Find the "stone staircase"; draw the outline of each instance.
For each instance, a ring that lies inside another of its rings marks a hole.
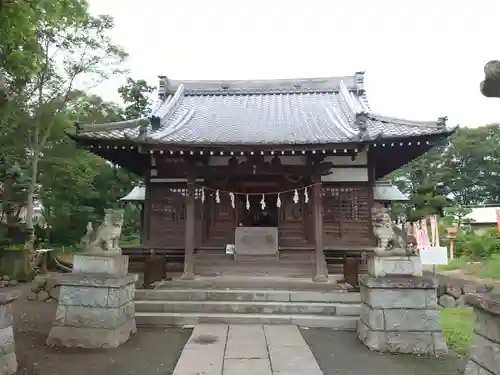
[[[196,254],[195,259],[195,271],[197,275],[206,276],[264,276],[299,277],[312,277],[314,268],[314,253],[310,251],[282,251],[278,257],[267,255],[238,255],[234,257],[231,255],[227,255],[221,250],[215,251],[201,251]]]
[[[283,285],[269,290],[262,286],[258,289],[245,288],[242,284],[239,288],[226,288],[221,284],[210,287],[196,281],[189,281],[166,282],[165,288],[142,290],[137,290],[135,297],[136,321],[138,326],[158,327],[192,325],[199,323],[256,324],[292,324],[304,327],[325,327],[337,330],[355,330],[360,311],[360,293],[342,291],[337,285],[323,284],[321,288],[329,287],[329,290],[321,290],[311,283],[307,289],[297,283],[287,288]],[[256,284],[270,284],[264,280],[258,280]]]

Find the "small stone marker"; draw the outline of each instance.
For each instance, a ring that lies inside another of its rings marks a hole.
[[[128,274],[128,256],[116,254],[110,255],[82,254],[74,254],[73,273],[58,275],[57,280],[61,286],[58,306],[54,322],[46,342],[50,346],[76,347],[87,348],[112,348],[117,347],[128,340],[131,334],[136,333],[135,312],[133,299],[137,275]]]
[[[11,292],[9,293],[1,293],[0,296],[0,375],[12,375],[17,373],[18,365],[15,350],[14,336],[13,331],[13,319],[11,311],[13,302],[20,298],[20,292]]]
[[[360,287],[362,303],[360,318],[357,329],[359,339],[371,350],[383,352],[439,355],[447,353],[448,349],[440,327],[440,316],[437,307],[437,282],[432,278],[422,277],[422,265],[419,256],[380,257],[376,256],[368,259],[368,266],[369,274],[361,278]]]

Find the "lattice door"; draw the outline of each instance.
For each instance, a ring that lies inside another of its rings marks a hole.
[[[332,246],[348,244],[357,245],[370,245],[372,242],[369,206],[369,187],[337,186],[322,186],[324,233],[324,242],[326,246]]]

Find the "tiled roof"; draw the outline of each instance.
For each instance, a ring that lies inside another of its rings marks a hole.
[[[418,136],[448,134],[452,131],[445,126],[445,119],[426,122],[411,121],[381,116],[372,113],[366,99],[362,72],[353,76],[316,79],[249,81],[170,81],[162,76],[160,86],[160,102],[152,112],[149,125],[144,125],[144,119],[114,124],[82,126],[78,134],[81,138],[106,139],[136,139],[141,141],[166,144],[209,145],[323,144],[371,141],[378,139],[396,139]]]
[[[387,181],[376,181],[373,192],[373,199],[376,201],[393,201],[398,202],[407,201],[410,199],[399,190],[397,186],[394,185]]]

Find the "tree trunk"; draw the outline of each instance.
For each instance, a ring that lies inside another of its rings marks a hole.
[[[26,226],[28,237],[26,248],[33,251],[35,239],[33,218],[34,202],[35,193],[37,181],[38,166],[39,158],[38,146],[37,142],[38,142],[37,136],[35,136],[35,147],[34,154],[31,161],[31,179],[28,188],[27,198],[26,213]]]

